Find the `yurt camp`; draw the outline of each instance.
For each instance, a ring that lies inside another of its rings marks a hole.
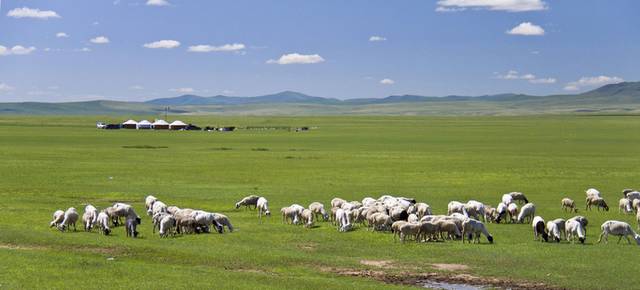
[[[136,129],[140,130],[143,129],[151,129],[152,127],[152,123],[147,120],[143,120],[139,122],[138,123]]]
[[[155,120],[152,124],[152,128],[156,130],[164,130],[169,129],[169,123],[164,120],[160,119],[159,120]]]
[[[179,120],[175,120],[177,121],[173,121],[170,125],[169,123],[169,129],[172,130],[178,130],[185,129],[187,126],[187,124]]]
[[[129,120],[123,123],[122,124],[122,128],[125,129],[137,129],[137,124],[139,123],[134,120]]]

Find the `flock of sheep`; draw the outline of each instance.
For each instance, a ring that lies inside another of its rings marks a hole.
[[[434,215],[430,206],[411,198],[384,195],[377,199],[367,197],[361,201],[349,201],[339,198],[332,199],[330,212],[326,210],[321,202],[313,202],[306,208],[298,204],[294,204],[281,208],[282,222],[311,228],[319,219],[334,224],[339,232],[351,231],[357,225],[367,227],[367,230],[392,232],[394,240],[399,237],[402,242],[409,240],[420,242],[444,240],[459,240],[479,243],[482,235],[492,244],[494,239],[485,226],[485,222],[499,223],[503,221],[511,223],[531,223],[535,240],[560,242],[563,238],[573,243],[577,240],[584,244],[586,237],[586,227],[589,221],[583,216],[575,216],[567,220],[559,218],[547,222],[540,216],[536,216],[536,206],[527,199],[523,193],[513,192],[504,195],[496,208],[474,200],[463,203],[454,200],[449,203],[446,215]],[[160,237],[177,234],[210,232],[211,225],[222,234],[225,226],[231,232],[233,228],[228,217],[222,214],[190,209],[181,209],[175,206],[169,206],[151,195],[145,198],[146,213],[152,217],[154,234],[158,228]],[[90,231],[97,226],[103,234],[108,235],[111,231],[111,227],[121,226],[123,217],[127,236],[137,237],[136,227],[140,224],[141,219],[130,205],[119,202],[99,212],[93,205],[86,205],[82,219],[85,231]],[[607,241],[609,235],[618,236],[621,240],[624,236],[630,244],[630,236],[640,245],[640,237],[627,222],[608,220],[602,224],[600,237],[598,242]],[[619,203],[619,212],[635,213],[640,229],[640,191],[625,189]],[[75,231],[75,225],[79,218],[78,212],[72,207],[66,211],[58,210],[53,214],[53,220],[49,225],[62,231],[69,230],[72,225]],[[267,198],[251,194],[235,204],[236,209],[242,207],[257,209],[260,222],[263,216],[270,216]],[[598,190],[591,188],[586,191],[586,210],[590,210],[594,206],[598,209],[610,210]],[[564,210],[577,213],[578,210],[574,201],[568,198],[562,198],[561,205]],[[519,208],[518,203],[525,204]]]
[[[228,217],[222,214],[186,208],[182,209],[175,206],[169,206],[150,194],[145,200],[147,215],[152,216],[153,232],[158,229],[160,237],[166,237],[170,235],[209,232],[212,225],[218,233],[223,233],[225,226],[230,232],[234,229]],[[141,224],[141,219],[131,205],[117,202],[112,206],[106,208],[99,212],[93,205],[86,205],[82,220],[85,231],[92,231],[93,227],[98,227],[100,232],[105,235],[109,235],[112,227],[122,225],[121,219],[124,218],[125,230],[127,237],[138,237],[137,225]],[[54,212],[50,227],[56,227],[61,231],[70,230],[71,225],[76,231],[76,224],[80,218],[76,208],[72,207],[65,211],[59,210]]]

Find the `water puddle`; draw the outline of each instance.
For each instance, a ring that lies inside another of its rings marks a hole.
[[[428,289],[449,290],[483,290],[490,289],[486,286],[480,286],[465,284],[459,284],[443,282],[431,281],[421,281],[419,285],[420,285],[424,288]]]

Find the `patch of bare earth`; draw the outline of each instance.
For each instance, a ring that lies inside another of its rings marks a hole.
[[[457,264],[431,264],[434,269],[444,272],[421,272],[418,270],[407,270],[397,266],[392,261],[384,260],[380,261],[370,260],[362,260],[361,264],[378,268],[380,270],[368,270],[341,268],[323,267],[320,270],[324,272],[328,272],[344,276],[358,277],[372,279],[390,284],[399,285],[413,286],[421,288],[423,284],[436,282],[452,284],[463,284],[481,287],[487,287],[503,289],[546,290],[554,290],[565,289],[550,286],[543,283],[513,280],[504,278],[480,277],[464,273],[455,274],[450,272],[460,272],[470,269],[467,265]]]
[[[73,246],[66,247],[62,249],[60,247],[56,247],[37,245],[21,245],[0,243],[0,249],[19,250],[61,250],[67,251],[86,252],[102,254],[111,255],[120,254],[124,252],[114,248],[103,247]]]

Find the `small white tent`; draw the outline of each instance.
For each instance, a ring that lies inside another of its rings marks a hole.
[[[155,120],[152,124],[152,128],[157,130],[158,129],[169,129],[169,123],[164,120],[158,119],[160,120]]]
[[[169,125],[169,129],[174,130],[178,130],[183,129],[187,127],[187,124],[179,120],[176,120]]]
[[[138,123],[136,129],[151,129],[152,127],[152,123],[147,120],[143,120],[139,122]]]
[[[136,129],[137,127],[138,122],[137,122],[133,120],[129,120],[123,123],[122,124],[122,128],[127,129]]]

